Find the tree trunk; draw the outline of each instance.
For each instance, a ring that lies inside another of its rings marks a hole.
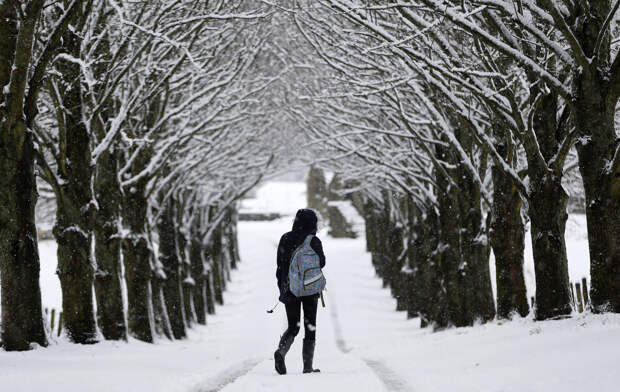
[[[239,216],[238,211],[235,207],[232,211],[231,226],[231,253],[233,256],[234,263],[233,268],[236,269],[238,265],[241,261],[239,246],[238,235],[238,226]]]
[[[178,214],[182,214],[180,207],[177,212],[177,216],[179,220],[175,224],[176,241],[178,258],[181,266],[180,275],[182,291],[185,321],[189,329],[196,320],[196,313],[193,307],[193,292],[195,284],[191,275],[191,266],[189,258],[187,254],[187,238],[181,226],[180,221],[183,217]]]
[[[41,86],[40,80],[36,78],[28,79],[33,55],[33,46],[37,23],[45,4],[42,0],[30,1],[17,15],[18,7],[12,2],[0,2],[0,80],[0,86],[4,86],[0,99],[0,277],[2,317],[1,331],[4,350],[29,350],[33,342],[46,347],[47,341],[43,325],[39,279],[40,269],[34,211],[37,198],[35,175],[35,150],[32,131],[37,113],[37,96]],[[62,23],[57,26],[59,34],[66,30],[68,22],[80,8],[73,6]],[[54,49],[58,46],[60,39],[46,41],[47,48]],[[48,58],[40,58],[39,66],[46,67],[53,55]]]
[[[40,266],[34,210],[37,199],[37,191],[35,177],[35,151],[33,137],[23,115],[23,109],[16,113],[10,112],[7,104],[8,94],[4,93],[0,96],[0,276],[1,302],[1,338],[5,351],[29,350],[34,343],[47,347],[47,340],[44,328],[39,281]],[[31,58],[34,30],[38,15],[32,17],[28,24],[24,24],[15,13],[16,8],[7,2],[1,2],[0,7],[0,76],[0,86],[7,86],[12,77],[28,78],[26,69],[12,69],[17,56],[28,57],[27,64]],[[19,46],[18,37],[19,30],[23,42]],[[24,95],[25,83],[24,88],[20,88],[19,94]]]
[[[416,239],[416,253],[414,270],[416,274],[415,278],[417,291],[416,298],[416,304],[420,317],[420,323],[421,327],[425,327],[434,323],[435,315],[441,307],[440,297],[442,297],[439,269],[440,263],[439,238],[439,220],[434,207],[431,203],[428,203],[427,211],[419,216],[420,224],[417,231],[418,235]]]
[[[173,335],[175,339],[182,339],[186,337],[186,322],[184,304],[182,293],[181,270],[181,266],[176,249],[174,222],[174,200],[170,199],[166,204],[158,222],[159,244],[159,256],[166,278],[162,285],[167,310],[169,317]]]
[[[509,318],[511,314],[516,312],[524,317],[529,313],[529,309],[523,272],[525,229],[523,219],[521,215],[522,199],[512,179],[497,167],[492,167],[493,183],[493,200],[490,238],[495,258],[497,291],[497,313],[499,318]]]
[[[97,331],[94,312],[93,285],[94,281],[94,264],[91,257],[92,235],[96,210],[92,188],[94,174],[90,150],[91,140],[89,132],[83,120],[83,106],[81,90],[81,72],[80,65],[74,62],[60,59],[57,66],[62,76],[62,81],[66,87],[61,93],[64,116],[64,140],[60,140],[61,145],[60,149],[66,155],[59,157],[58,171],[61,182],[57,191],[57,211],[54,232],[58,245],[58,273],[62,289],[63,301],[64,327],[68,336],[73,342],[82,344],[95,343],[97,339]],[[64,46],[68,53],[76,58],[80,58],[81,39],[74,32],[68,31],[64,38]]]
[[[2,324],[2,340],[4,349],[9,351],[30,349],[32,342],[47,347],[47,341],[43,321],[39,280],[40,268],[34,210],[37,198],[34,161],[34,146],[31,133],[25,131],[25,124],[21,121],[9,130],[0,125],[0,201],[0,269]]]
[[[572,310],[570,303],[570,294],[565,241],[565,226],[568,216],[566,210],[568,196],[562,187],[561,180],[556,177],[549,175],[539,179],[535,178],[531,179],[529,202],[530,204],[531,232],[536,280],[536,319],[542,320],[570,314]]]
[[[195,285],[193,292],[193,302],[195,306],[196,320],[200,325],[207,325],[206,317],[208,310],[207,311],[206,284],[205,279],[206,275],[202,244],[199,237],[195,231],[191,238],[190,257],[192,278],[194,279]]]
[[[590,295],[592,309],[596,312],[603,312],[608,311],[620,313],[620,217],[618,213],[620,209],[620,169],[618,169],[613,178],[601,180],[602,184],[590,186],[586,191],[587,208],[586,209],[589,245],[591,284]],[[602,188],[599,193],[595,190]]]
[[[617,87],[612,83],[618,83],[616,78],[620,77],[618,67],[612,66],[609,25],[598,49],[599,57],[592,62],[588,72],[580,71],[575,73],[574,91],[576,96],[574,119],[579,138],[576,146],[579,158],[579,165],[585,189],[591,275],[591,303],[593,311],[598,312],[607,311],[620,312],[620,216],[618,212],[620,208],[620,143],[614,125],[614,120],[618,98]],[[611,9],[611,2],[606,0],[588,1],[590,17],[579,28],[575,35],[588,58],[593,57],[601,28]]]
[[[212,266],[211,273],[213,285],[214,297],[215,301],[222,306],[224,302],[223,295],[224,286],[223,277],[221,234],[221,228],[217,228],[212,235],[211,252],[210,256],[212,261]]]
[[[416,240],[418,237],[418,209],[411,196],[407,196],[407,242],[406,267],[403,272],[406,273],[405,281],[406,289],[406,309],[408,318],[413,318],[419,315],[419,309],[417,300],[418,292],[417,282],[416,278],[418,273],[416,255],[417,251],[416,246]]]
[[[216,313],[215,306],[215,295],[213,277],[213,273],[212,268],[207,272],[207,276],[205,278],[206,302],[207,308],[207,312],[209,315],[213,315]],[[204,256],[208,258],[208,255]],[[212,264],[210,264],[210,269],[211,267]]]
[[[95,274],[95,289],[97,304],[97,316],[99,327],[106,340],[127,340],[127,329],[124,312],[122,293],[121,258],[121,243],[119,230],[120,224],[120,206],[122,198],[118,178],[118,161],[113,152],[106,151],[99,158],[96,169],[95,192],[99,209],[97,213],[94,231],[95,239],[95,255],[97,263],[97,270]]]
[[[308,207],[317,211],[320,215],[327,216],[327,187],[323,170],[312,166],[309,171],[307,181],[307,199]]]
[[[614,168],[608,167],[615,148],[620,145],[614,141],[613,116],[607,115],[593,115],[595,108],[590,107],[593,102],[581,102],[577,105],[583,105],[583,111],[576,116],[579,129],[584,134],[596,129],[598,133],[586,144],[578,143],[577,148],[586,197],[586,209],[590,262],[591,288],[591,299],[592,309],[596,312],[611,311],[620,313],[620,213],[620,163]]]
[[[467,286],[470,291],[468,305],[473,321],[487,322],[493,319],[496,314],[489,267],[490,248],[486,229],[483,220],[481,205],[480,192],[473,179],[469,178],[470,192],[461,192],[461,197],[466,205],[462,207],[462,211],[467,213],[462,218],[462,250],[466,273],[468,279]]]
[[[401,223],[390,223],[389,234],[389,242],[388,247],[390,254],[389,276],[388,277],[392,295],[397,300],[396,310],[401,311],[406,309],[406,302],[407,298],[405,292],[405,277],[402,271],[404,263],[404,230]]]
[[[372,254],[376,250],[377,224],[376,216],[375,211],[375,206],[373,202],[368,199],[364,204],[363,217],[364,215],[365,227],[366,250]]]
[[[152,279],[153,289],[153,304],[154,316],[155,332],[160,336],[166,336],[167,338],[172,340],[174,336],[172,332],[172,328],[167,310],[163,291],[163,287],[165,280],[158,276],[157,276]]]
[[[557,118],[558,106],[558,97],[553,93],[544,93],[537,84],[532,87],[533,96],[543,93],[533,116],[533,126],[539,148],[545,163],[542,167],[538,160],[528,155],[528,172],[530,180],[528,199],[531,224],[531,233],[536,280],[536,319],[542,320],[571,314],[569,281],[565,240],[565,225],[568,217],[566,207],[569,199],[562,185],[562,172],[557,173],[549,165],[556,155],[562,138]]]
[[[389,237],[389,227],[390,223],[389,214],[389,206],[386,202],[387,199],[386,192],[383,192],[383,200],[377,209],[373,209],[373,213],[375,217],[374,221],[375,227],[372,229],[374,233],[373,244],[372,261],[378,276],[382,279],[383,287],[385,288],[389,286],[388,267],[390,262],[388,249]]]
[[[238,216],[237,212],[235,208],[229,208],[228,216],[226,220],[226,237],[227,249],[229,256],[230,264],[230,268],[233,270],[237,268],[237,264],[239,260],[239,254],[237,236],[237,230]]]
[[[132,186],[131,190],[125,193],[122,210],[124,223],[128,226],[130,233],[123,240],[122,248],[127,288],[128,304],[128,323],[129,333],[137,339],[147,342],[153,342],[154,336],[154,320],[151,279],[151,260],[152,254],[149,244],[146,230],[147,212],[147,202],[145,194],[145,182],[142,180]]]
[[[467,277],[465,269],[461,259],[460,238],[460,228],[457,191],[442,174],[438,174],[437,179],[438,186],[439,224],[440,243],[437,251],[440,258],[439,272],[441,285],[445,288],[445,292],[439,292],[438,304],[439,308],[435,311],[432,320],[437,328],[443,328],[451,326],[467,326],[473,324],[473,318],[467,307],[467,296],[471,294],[465,285]]]

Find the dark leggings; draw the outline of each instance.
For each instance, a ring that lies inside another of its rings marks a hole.
[[[297,298],[290,303],[285,305],[287,314],[288,326],[286,333],[296,336],[300,330],[300,324],[301,308],[303,305],[305,339],[310,340],[315,340],[316,332],[316,321],[318,298],[317,296],[309,296]]]

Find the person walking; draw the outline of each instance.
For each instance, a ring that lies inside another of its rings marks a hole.
[[[318,219],[316,213],[310,209],[299,209],[296,214],[293,224],[292,231],[286,233],[281,237],[278,247],[276,276],[280,295],[278,300],[285,305],[288,323],[288,327],[281,337],[277,349],[274,354],[276,372],[282,375],[286,374],[285,357],[300,329],[301,308],[303,307],[304,321],[304,335],[302,352],[303,366],[303,373],[312,373],[321,371],[313,368],[313,361],[316,338],[316,319],[319,294],[298,297],[293,294],[289,286],[289,272],[291,261],[296,250],[300,247],[306,245],[309,240],[309,245],[318,257],[321,270],[325,265],[326,260],[323,250],[321,241],[316,236]]]

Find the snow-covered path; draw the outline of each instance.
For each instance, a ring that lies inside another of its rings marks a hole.
[[[322,374],[302,375],[301,351],[302,329],[287,357],[288,376],[284,377],[275,374],[272,355],[280,335],[286,327],[285,309],[279,306],[273,315],[267,314],[265,310],[272,305],[277,297],[275,286],[274,267],[275,252],[279,236],[290,228],[291,218],[285,218],[276,222],[241,223],[240,228],[240,242],[243,264],[236,273],[228,295],[232,302],[221,310],[226,319],[220,322],[230,324],[230,330],[246,336],[241,339],[249,343],[244,349],[246,357],[259,356],[264,358],[257,363],[249,363],[247,372],[222,389],[214,388],[212,383],[206,386],[198,386],[197,391],[243,392],[248,391],[332,391],[354,390],[359,391],[380,391],[397,390],[408,391],[404,382],[353,354],[347,349],[342,335],[336,298],[339,292],[344,293],[345,282],[335,276],[339,272],[346,272],[345,265],[337,268],[338,256],[328,256],[328,263],[333,259],[334,265],[329,267],[328,280],[331,274],[339,284],[329,284],[329,290],[326,295],[327,308],[319,308],[317,319],[317,346],[314,365],[322,369]],[[357,246],[357,241],[350,244]]]

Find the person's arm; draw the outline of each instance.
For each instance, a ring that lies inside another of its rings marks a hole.
[[[276,275],[278,287],[281,289],[282,279],[283,281],[283,270],[285,265],[284,256],[285,251],[284,247],[285,239],[285,235],[283,235],[280,240],[278,245],[277,254],[277,264]]]
[[[322,244],[319,238],[315,236],[311,239],[310,245],[315,252],[316,252],[319,257],[320,263],[320,267],[324,269],[326,262],[326,258],[323,251]]]

